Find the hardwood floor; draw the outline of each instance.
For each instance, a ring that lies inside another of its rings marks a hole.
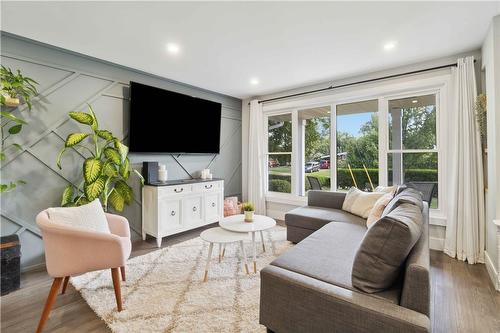
[[[485,265],[470,265],[452,259],[440,252],[431,251],[433,299],[433,311],[432,320],[433,332],[500,332],[500,292],[495,291],[486,271]],[[52,280],[44,271],[26,273],[22,276],[21,289],[8,295],[1,297],[1,332],[7,333],[28,332],[34,332],[38,323]],[[56,302],[45,327],[44,332],[110,332],[104,322],[100,320],[70,284],[65,295],[58,295]],[[154,239],[148,239],[134,244],[133,257],[156,250],[156,244]],[[197,236],[202,229],[198,229],[163,240],[162,248]]]

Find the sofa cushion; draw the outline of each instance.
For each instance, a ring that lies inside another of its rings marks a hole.
[[[367,229],[362,225],[338,222],[334,222],[326,225],[312,234],[308,237],[273,261],[271,265],[276,266],[326,282],[334,285],[352,290],[355,290],[351,282],[351,274],[353,261],[358,247],[362,240]],[[396,287],[377,296],[387,299],[395,303],[399,303],[400,288]]]
[[[376,201],[386,193],[382,192],[365,192],[358,189],[353,186],[348,192],[343,203],[342,209],[353,214],[361,217],[366,219],[368,216]]]
[[[357,288],[369,293],[379,292],[389,287],[396,281],[400,274],[400,271],[408,255],[422,234],[423,218],[421,209],[417,206],[410,203],[402,203],[387,215],[376,222],[369,228],[360,244],[354,259],[352,270],[352,285]]]
[[[317,230],[319,229],[328,223],[333,221],[350,223],[363,226],[366,224],[366,220],[354,215],[339,209],[335,209],[311,206],[307,206],[294,209],[285,214],[285,221],[287,226],[293,226],[313,230]]]
[[[423,208],[422,193],[413,188],[406,187],[404,190],[395,195],[393,199],[388,203],[381,216],[385,216],[388,214],[401,204],[404,203],[409,203],[418,206],[421,211]]]
[[[390,193],[386,193],[375,202],[375,204],[369,214],[366,222],[366,226],[369,227],[375,222],[379,220],[382,216],[384,210],[388,203],[392,200],[394,194]]]

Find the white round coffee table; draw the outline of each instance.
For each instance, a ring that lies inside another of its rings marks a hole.
[[[204,277],[203,281],[206,282],[208,277],[208,272],[212,255],[213,247],[214,243],[219,244],[219,262],[221,262],[224,253],[223,251],[221,255],[221,245],[225,246],[224,247],[224,252],[226,244],[231,243],[239,242],[240,248],[242,252],[243,262],[245,266],[246,273],[249,274],[247,259],[243,242],[243,240],[247,240],[248,238],[246,234],[244,234],[223,229],[219,227],[215,227],[203,231],[200,235],[200,238],[210,243],[209,248]]]
[[[225,217],[219,222],[220,227],[227,230],[234,232],[243,233],[250,233],[252,238],[253,254],[253,258],[254,274],[257,270],[256,267],[256,248],[255,233],[258,232],[260,233],[262,244],[263,250],[265,253],[265,247],[264,240],[263,231],[271,228],[276,225],[276,221],[270,217],[259,215],[254,214],[253,222],[245,222],[243,213],[242,214]]]

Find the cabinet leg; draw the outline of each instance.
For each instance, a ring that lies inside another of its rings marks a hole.
[[[158,236],[156,239],[157,247],[160,248],[161,248],[162,240],[162,238]]]
[[[146,234],[143,230],[142,232],[142,240],[145,241],[146,239]]]

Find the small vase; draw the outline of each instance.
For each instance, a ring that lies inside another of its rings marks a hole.
[[[8,96],[4,96],[5,100],[5,105],[11,107],[15,107],[19,106],[20,102],[19,98],[14,98],[7,95]]]
[[[254,211],[244,211],[244,217],[245,215],[244,221],[247,222],[253,222],[253,219]]]

